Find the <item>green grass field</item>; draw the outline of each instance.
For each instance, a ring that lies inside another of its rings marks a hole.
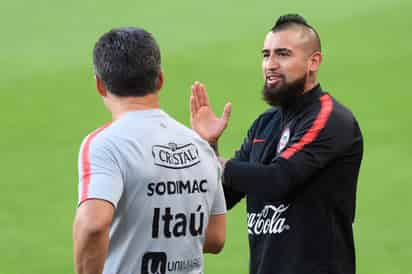
[[[2,128],[0,138],[1,166],[0,217],[0,274],[73,274],[71,228],[77,200],[77,155],[81,139],[92,130],[110,119],[95,91],[91,62],[91,50],[97,38],[112,27],[127,26],[142,26],[154,33],[161,46],[166,80],[162,96],[162,108],[187,125],[189,120],[188,98],[193,80],[202,80],[208,88],[214,108],[219,112],[227,100],[233,101],[233,111],[230,126],[222,138],[220,146],[224,156],[229,157],[239,145],[254,118],[267,108],[260,98],[262,82],[260,65],[263,37],[279,14],[290,12],[300,12],[318,29],[323,43],[324,61],[320,75],[322,86],[355,112],[364,134],[365,153],[359,181],[357,215],[355,225],[358,274],[412,274],[411,178],[412,148],[409,142],[412,138],[411,85],[406,82],[410,79],[412,56],[412,4],[411,0],[283,1],[133,1],[127,0],[115,2],[90,0],[54,1],[49,0],[31,1],[2,1],[0,12],[1,37],[0,52],[0,99]],[[228,214],[228,236],[224,253],[206,258],[206,273],[239,274],[248,273],[248,255],[245,207],[243,203]]]

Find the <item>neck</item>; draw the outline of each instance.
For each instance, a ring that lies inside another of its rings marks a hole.
[[[109,95],[110,98],[105,98],[107,107],[112,114],[112,120],[117,120],[118,119],[128,112],[137,111],[143,110],[156,109],[160,108],[158,93],[153,93],[140,97],[120,97]]]
[[[304,94],[309,91],[313,89],[315,86],[319,84],[319,81],[318,81],[316,76],[309,76],[307,81],[306,82],[304,86],[304,90],[302,94]]]

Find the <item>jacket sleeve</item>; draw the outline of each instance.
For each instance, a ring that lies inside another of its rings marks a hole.
[[[224,183],[235,190],[246,194],[251,193],[268,195],[275,199],[284,199],[290,193],[301,185],[310,181],[309,179],[332,161],[341,155],[348,146],[358,138],[362,138],[355,133],[355,120],[351,117],[353,119],[345,119],[340,115],[332,115],[332,102],[326,102],[331,104],[330,105],[323,106],[318,114],[303,120],[296,127],[288,145],[283,152],[274,159],[271,164],[267,165],[255,163],[247,163],[234,159],[227,162],[224,173]]]
[[[258,119],[257,119],[248,131],[248,133],[243,142],[239,150],[236,151],[233,159],[231,160],[241,163],[249,163],[249,158],[252,145],[252,141]],[[238,203],[245,195],[244,191],[239,191],[226,184],[223,185],[225,197],[227,208],[230,209]]]

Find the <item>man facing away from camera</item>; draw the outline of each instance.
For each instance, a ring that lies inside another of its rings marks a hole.
[[[217,253],[222,249],[225,239],[226,209],[221,180],[221,168],[211,147],[195,133],[172,118],[159,108],[159,92],[163,84],[163,76],[158,45],[150,33],[138,28],[122,28],[112,30],[101,37],[96,43],[93,54],[97,90],[107,108],[111,112],[113,121],[89,134],[82,143],[79,158],[79,200],[74,225],[74,247],[75,269],[78,274],[149,273],[203,273],[203,252]]]
[[[357,122],[352,113],[321,88],[316,76],[322,61],[321,45],[318,33],[301,16],[290,14],[280,17],[265,38],[262,53],[262,66],[264,81],[263,98],[272,107],[257,118],[249,130],[243,144],[232,159],[226,162],[222,159],[224,166],[223,179],[226,202],[229,209],[236,205],[242,198],[246,197],[247,209],[247,221],[250,251],[250,274],[355,274],[355,252],[352,225],[354,218],[357,180],[363,152],[362,136]],[[205,88],[201,83],[196,82],[192,88],[191,105],[191,118],[192,128],[217,149],[217,141],[227,124],[231,110],[230,104],[226,104],[222,118],[216,117],[210,106]]]

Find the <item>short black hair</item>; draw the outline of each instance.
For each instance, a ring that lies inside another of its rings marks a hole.
[[[130,28],[121,28],[113,29],[102,35],[96,43],[93,52],[93,62],[96,75],[100,77],[108,91],[117,96],[142,96],[156,91],[157,81],[161,68],[161,61],[160,50],[153,36],[148,32],[140,28],[128,27]]]
[[[302,26],[313,31],[316,37],[318,46],[319,47],[319,51],[321,51],[321,44],[320,37],[317,31],[308,23],[304,17],[298,14],[287,14],[279,17],[276,22],[273,26],[271,30],[274,32],[281,31],[289,28],[295,26]]]

